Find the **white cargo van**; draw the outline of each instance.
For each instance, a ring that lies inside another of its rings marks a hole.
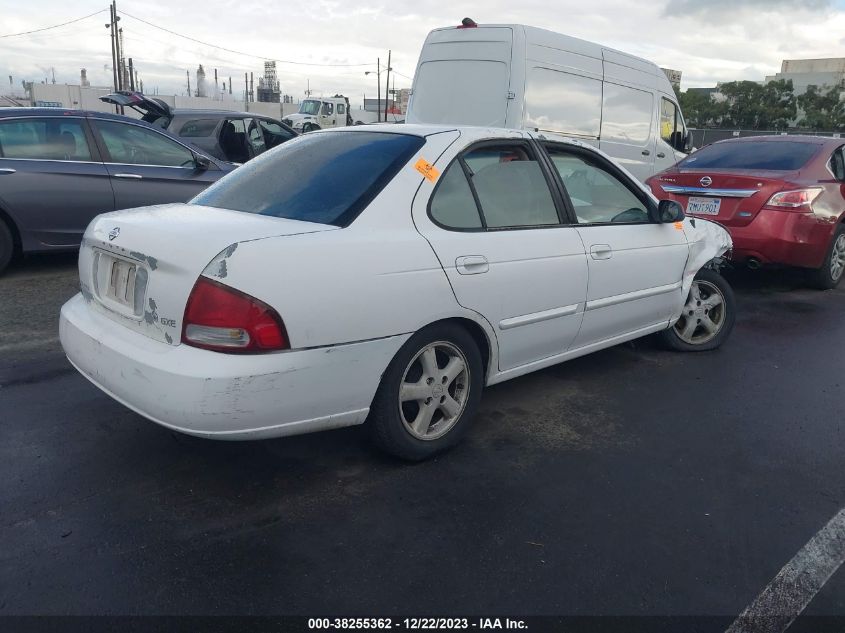
[[[460,26],[435,29],[426,38],[417,66],[406,118],[407,123],[446,123],[552,131],[575,137],[599,147],[642,180],[682,159],[691,144],[672,86],[661,69],[654,63],[586,41],[537,28],[520,25],[478,25],[466,18]]]

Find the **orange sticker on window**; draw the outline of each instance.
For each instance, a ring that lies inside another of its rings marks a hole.
[[[683,230],[683,223],[679,221],[674,223],[674,226],[676,230]]]
[[[436,181],[439,176],[439,171],[430,163],[423,158],[420,158],[415,164],[415,169],[423,175],[428,180],[432,183]]]

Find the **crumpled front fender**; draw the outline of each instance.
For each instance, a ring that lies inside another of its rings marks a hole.
[[[689,293],[695,275],[711,261],[726,254],[733,246],[730,234],[723,227],[716,223],[698,218],[688,218],[682,223],[689,247],[689,254],[682,281],[682,296],[685,301]],[[677,315],[673,315],[676,320],[680,315],[680,307]]]

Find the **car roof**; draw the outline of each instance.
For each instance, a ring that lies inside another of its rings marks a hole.
[[[761,135],[757,136],[751,136],[723,139],[715,142],[714,144],[735,143],[740,143],[760,141],[767,142],[794,142],[817,145],[838,144],[845,142],[842,138],[838,138],[810,135]]]
[[[113,113],[78,109],[70,109],[50,107],[23,107],[19,108],[0,108],[0,118],[16,117],[41,116],[58,117],[63,116],[86,117],[94,117],[113,120],[122,121],[128,120],[139,123],[146,124],[145,122],[135,118]]]
[[[211,118],[218,117],[222,118],[231,117],[245,117],[268,118],[272,118],[271,116],[253,112],[233,111],[218,109],[201,109],[193,108],[189,109],[173,108],[170,113],[175,117],[188,116],[203,116],[207,118]]]

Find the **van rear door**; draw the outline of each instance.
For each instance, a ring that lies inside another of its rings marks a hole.
[[[414,82],[407,118],[407,123],[442,123],[496,127],[504,127],[508,109],[511,74],[511,53],[513,45],[513,29],[509,27],[476,27],[472,28],[451,28],[432,31],[424,44]]]

